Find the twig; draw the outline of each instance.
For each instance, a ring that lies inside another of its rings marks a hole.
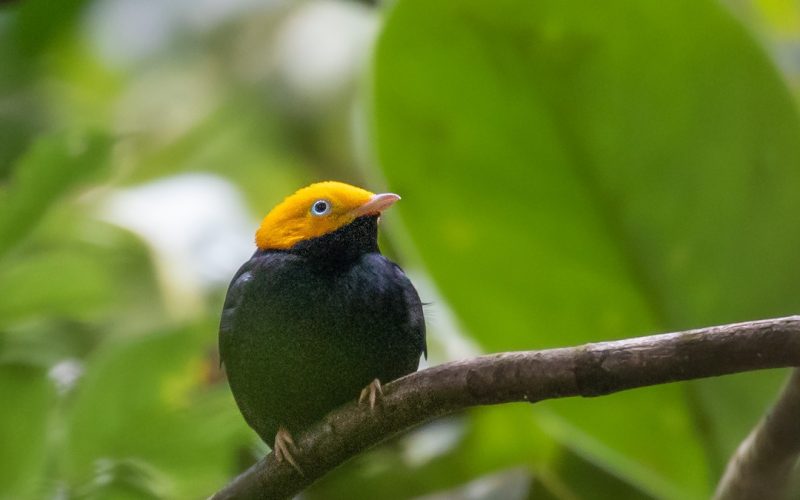
[[[384,386],[384,400],[379,412],[371,414],[368,408],[352,403],[342,406],[295,438],[300,450],[295,457],[306,474],[301,477],[289,464],[276,462],[272,454],[267,455],[216,494],[212,499],[289,498],[329,471],[361,452],[395,435],[434,418],[473,406],[525,401],[533,403],[541,400],[574,396],[593,397],[639,387],[761,369],[800,366],[800,315],[783,318],[720,326],[689,331],[550,350],[502,353],[439,365],[402,378]]]
[[[786,497],[791,473],[798,460],[800,452],[800,370],[796,369],[792,373],[776,403],[741,444],[729,462],[725,473],[717,488],[715,500],[781,499]]]

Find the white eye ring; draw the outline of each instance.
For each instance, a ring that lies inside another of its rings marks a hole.
[[[327,200],[321,199],[314,202],[311,206],[310,211],[312,215],[317,216],[323,216],[329,214],[331,210],[331,203]]]

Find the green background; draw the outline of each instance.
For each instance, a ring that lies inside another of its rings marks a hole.
[[[788,0],[742,2],[614,0],[603,3],[552,0],[344,2],[246,2],[158,3],[30,0],[0,7],[0,402],[0,498],[205,498],[267,450],[241,420],[217,363],[216,328],[227,279],[248,256],[256,223],[281,198],[309,182],[331,178],[401,194],[404,200],[383,218],[382,249],[406,269],[427,303],[431,365],[484,352],[554,347],[796,313],[800,294],[797,254],[800,247],[800,67],[800,9]],[[709,497],[730,454],[774,398],[786,372],[774,371],[648,388],[605,397],[476,409],[435,422],[359,457],[310,488],[306,498],[407,498],[430,494],[473,495],[468,498],[550,498],[688,499]]]

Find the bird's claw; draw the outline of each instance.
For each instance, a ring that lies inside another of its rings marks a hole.
[[[382,404],[384,394],[382,388],[380,381],[376,378],[365,387],[361,392],[358,401],[359,404],[364,404],[369,403],[370,410],[374,410],[377,404]]]
[[[287,429],[283,427],[279,427],[275,437],[275,440],[273,449],[275,456],[277,462],[287,461],[301,476],[305,475],[299,465],[292,454],[298,450],[291,435]]]

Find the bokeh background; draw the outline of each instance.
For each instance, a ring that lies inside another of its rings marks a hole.
[[[403,195],[403,201],[383,218],[382,248],[406,268],[428,305],[430,365],[491,351],[554,347],[798,312],[800,301],[800,4],[792,0],[612,0],[600,3],[583,0],[398,0],[385,2],[256,0],[25,0],[0,4],[0,499],[205,498],[267,451],[239,416],[217,362],[217,320],[229,277],[251,253],[257,220],[286,195],[314,180],[335,179]],[[363,455],[320,481],[302,498],[700,499],[709,496],[729,455],[775,396],[786,372],[778,371],[643,389],[607,397],[477,409],[439,420]]]

